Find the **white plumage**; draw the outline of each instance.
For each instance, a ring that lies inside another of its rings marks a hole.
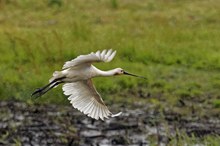
[[[65,95],[69,96],[70,103],[71,103],[73,107],[77,109],[90,117],[94,118],[98,120],[99,118],[103,120],[105,119],[103,118],[109,118],[107,117],[112,116],[112,114],[104,103],[100,95],[96,90],[93,84],[91,79],[87,79],[87,80],[78,81],[73,83],[68,83],[64,84],[62,89],[63,89]],[[110,62],[114,57],[116,53],[116,51],[113,52],[112,49],[108,50],[109,51],[103,50],[102,52],[98,51],[95,53],[91,53],[87,55],[81,55],[74,59],[70,61],[68,61],[64,64],[63,69],[73,68],[77,66],[78,69],[82,65],[85,71],[85,66],[86,66],[91,69],[91,63],[96,62],[102,62],[100,61],[106,62]],[[91,77],[93,77],[92,74]]]
[[[86,81],[80,81],[73,83],[67,83],[63,85],[63,90],[65,95],[69,96],[70,103],[71,103],[73,107],[77,109],[87,115],[98,120],[99,118],[103,120],[105,119],[103,118],[107,118],[112,115],[111,112],[110,112],[100,96],[97,92],[95,88],[93,87],[91,79],[90,79]]]
[[[99,62],[109,62],[113,59],[116,54],[116,51],[112,51],[112,49],[108,50],[98,51],[95,53],[91,53],[87,55],[81,55],[74,59],[66,62],[63,66],[62,71],[54,71],[53,76],[49,81],[50,83],[43,87],[36,90],[32,95],[40,96],[44,94],[51,89],[64,82],[63,88],[64,94],[67,95],[69,100],[73,107],[92,118],[104,120],[104,118],[119,116],[121,112],[117,114],[113,115],[109,110],[103,101],[100,95],[95,88],[92,82],[91,78],[102,76],[109,76],[120,75],[124,74],[144,78],[143,77],[132,74],[125,72],[122,68],[117,68],[112,70],[106,71],[99,70],[99,69],[92,65],[92,63]]]
[[[103,52],[98,51],[95,53],[93,53],[93,52],[87,55],[81,55],[74,59],[70,61],[67,61],[64,65],[62,69],[66,69],[70,67],[75,67],[73,66],[81,65],[86,63],[90,64],[94,62],[101,62],[101,61],[105,62],[109,62],[113,59],[116,54],[116,51],[112,52],[112,49],[111,49],[107,51],[105,50],[101,51]]]

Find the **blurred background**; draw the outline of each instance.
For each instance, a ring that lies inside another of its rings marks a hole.
[[[130,72],[147,77],[148,81],[126,76],[121,77],[99,78],[93,79],[97,89],[102,95],[104,100],[109,107],[116,104],[132,109],[137,105],[142,109],[148,105],[153,109],[163,113],[167,111],[181,116],[194,117],[198,119],[213,119],[219,123],[220,115],[220,16],[220,7],[218,0],[156,0],[93,0],[89,1],[83,0],[40,0],[36,1],[28,0],[0,0],[0,100],[6,102],[21,102],[31,106],[36,104],[43,105],[51,104],[63,106],[71,106],[69,102],[62,92],[61,87],[54,89],[39,99],[34,99],[30,98],[31,93],[37,88],[47,84],[54,70],[61,70],[62,66],[64,62],[72,59],[81,54],[86,54],[100,50],[113,48],[111,49],[117,50],[117,55],[111,63],[104,63],[94,65],[104,70],[120,67]],[[219,140],[219,135],[209,136],[213,143],[218,144]],[[205,137],[204,143],[208,141]],[[187,137],[189,136],[184,135],[183,139]]]

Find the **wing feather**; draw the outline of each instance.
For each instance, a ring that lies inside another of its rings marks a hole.
[[[112,52],[112,49],[108,50],[103,50],[102,52],[98,50],[96,53],[93,53],[93,52],[89,54],[85,55],[81,55],[70,61],[65,62],[65,64],[64,64],[62,69],[66,69],[68,68],[77,66],[82,65],[90,65],[95,62],[109,62],[113,59],[116,54],[116,51]]]
[[[106,53],[106,58],[108,58],[112,53],[112,49],[108,50],[107,55]]]
[[[109,62],[113,59],[116,54],[116,51],[115,51],[107,58],[107,62]]]
[[[89,110],[88,116],[92,117],[94,116],[92,116],[93,112],[93,111],[96,107],[94,102],[92,101],[93,104]]]
[[[95,53],[96,55],[96,56],[100,58],[100,50],[99,50]]]
[[[104,120],[102,119],[104,119],[103,111],[101,107],[100,108],[100,115],[99,113],[100,119]]]
[[[104,120],[104,118],[107,118],[112,115],[112,114],[104,103],[101,97],[96,90],[92,83],[91,79],[90,79],[86,81],[80,81],[72,83],[67,83],[63,85],[63,90],[65,95],[69,95],[68,99],[69,99],[72,106],[85,114],[93,118],[98,120],[99,119]]]
[[[100,59],[103,60],[105,59],[106,50],[103,50],[100,56],[101,56]]]
[[[85,109],[83,113],[87,115],[88,114],[90,113],[90,110],[93,105],[93,102],[91,100],[90,103],[89,102],[87,109],[86,107],[86,111]]]
[[[98,115],[100,118],[101,110],[100,105],[97,106],[99,106],[98,111]]]
[[[99,108],[97,108],[95,114],[94,118],[97,119],[99,118]],[[96,105],[99,107],[99,104]]]

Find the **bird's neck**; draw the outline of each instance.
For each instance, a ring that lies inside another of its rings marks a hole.
[[[107,76],[106,77],[110,76],[114,76],[115,74],[115,69],[110,70],[106,71],[103,71],[95,67],[94,68],[96,73],[95,77],[96,75],[97,77],[100,76],[105,76],[103,77]]]

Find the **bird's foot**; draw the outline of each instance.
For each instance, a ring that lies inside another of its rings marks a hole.
[[[37,97],[35,98],[39,97],[44,94],[44,93],[42,88],[37,88],[31,95],[31,97]]]

